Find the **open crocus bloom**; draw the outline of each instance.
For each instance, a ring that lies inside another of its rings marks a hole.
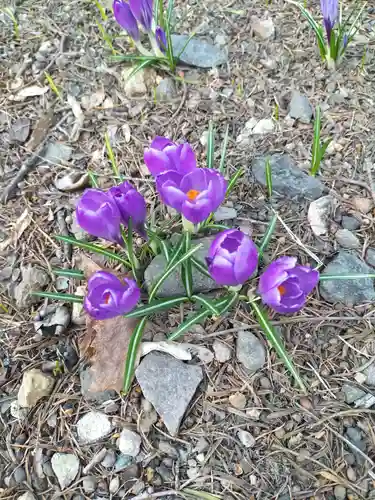
[[[152,142],[150,148],[146,149],[144,156],[144,161],[150,172],[153,176],[157,176],[160,174],[170,170],[177,172],[184,175],[191,172],[197,168],[195,154],[191,147],[188,143],[176,144],[167,138],[157,136]]]
[[[252,240],[245,234],[239,230],[235,229],[229,229],[220,233],[211,244],[207,258],[208,270],[212,277],[218,284],[230,286],[236,286],[242,284],[249,279],[256,269],[258,262],[258,252],[256,247]]]
[[[84,308],[88,314],[97,320],[103,320],[112,318],[129,312],[134,309],[140,298],[140,291],[135,281],[127,278],[120,279],[108,272],[104,271],[97,271],[88,281],[88,292],[84,300]]]
[[[262,301],[276,311],[284,314],[293,313],[300,310],[304,306],[307,296],[317,284],[319,280],[319,272],[307,266],[297,265],[297,258],[284,256],[277,259],[269,265],[259,279],[258,293],[261,295]]]
[[[198,168],[185,175],[183,175],[175,170],[169,170],[157,176],[156,181],[157,188],[163,203],[175,209],[179,212],[189,221],[195,225],[205,220],[210,214],[218,208],[223,201],[225,196],[227,186],[227,182],[221,174],[213,169]]]

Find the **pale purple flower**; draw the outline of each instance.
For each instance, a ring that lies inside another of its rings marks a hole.
[[[165,31],[159,26],[157,26],[155,31],[155,35],[156,41],[160,50],[164,53],[166,52],[167,46],[167,40]]]
[[[135,41],[140,41],[140,35],[138,26],[137,21],[133,13],[129,4],[123,0],[114,0],[113,5],[114,16],[116,20],[121,27],[126,30],[129,36]]]
[[[258,292],[261,296],[263,302],[279,313],[286,314],[297,312],[304,306],[307,296],[317,284],[319,280],[319,272],[307,266],[297,265],[297,258],[284,256],[279,258],[270,264],[260,277],[259,281]]]
[[[134,16],[140,24],[144,27],[147,32],[151,30],[153,15],[153,0],[129,0],[129,4],[132,12]]]
[[[92,275],[87,284],[88,290],[84,300],[84,308],[88,314],[97,320],[103,320],[112,318],[120,315],[124,315],[134,309],[140,298],[140,290],[133,279],[125,278],[121,279],[106,271],[98,271]]]
[[[338,18],[339,4],[338,0],[321,0],[321,9],[323,17],[323,21],[325,26],[327,36],[328,44],[330,44],[332,30]]]
[[[195,155],[189,143],[177,144],[167,138],[158,136],[152,141],[150,148],[146,149],[144,153],[144,161],[150,172],[154,177],[169,170],[175,171],[183,175],[193,171],[197,168]]]
[[[123,182],[122,184],[113,187],[109,189],[108,194],[114,201],[119,209],[122,224],[128,227],[130,218],[131,220],[133,229],[146,238],[145,225],[147,212],[145,198],[128,182]]]
[[[257,267],[258,261],[258,252],[256,246],[248,236],[239,230],[235,229],[229,229],[222,232],[215,238],[210,247],[208,255],[206,259],[209,272],[214,280],[221,285],[234,286],[241,285],[251,277]]]
[[[210,214],[216,210],[224,200],[227,186],[227,182],[221,174],[217,170],[202,168],[196,168],[185,175],[175,170],[169,170],[156,176],[156,185],[163,203],[175,209],[183,215],[186,219],[194,224],[204,221]]]

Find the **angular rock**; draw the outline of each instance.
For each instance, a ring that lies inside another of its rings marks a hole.
[[[262,40],[266,40],[269,39],[274,38],[275,34],[275,27],[272,18],[260,19],[253,15],[252,21],[251,28],[255,35]]]
[[[128,429],[123,429],[120,435],[118,442],[118,446],[122,454],[128,456],[135,457],[140,453],[141,440],[140,436],[135,432]]]
[[[177,91],[175,81],[171,78],[165,78],[161,80],[156,88],[156,97],[157,101],[162,102],[167,102],[174,101],[177,95]]]
[[[323,185],[317,178],[310,176],[298,168],[290,156],[286,154],[266,156],[254,160],[252,166],[252,171],[257,182],[266,187],[266,180],[265,165],[268,157],[270,161],[273,187],[273,191],[288,198],[294,198],[314,200],[320,197],[323,191]]]
[[[344,384],[342,388],[342,390],[345,396],[345,399],[346,403],[350,404],[354,402],[364,396],[366,393],[362,390],[349,384]]]
[[[359,239],[353,233],[347,229],[340,229],[336,232],[335,237],[337,242],[341,247],[349,249],[354,249],[359,248],[361,244],[360,243]]]
[[[164,282],[160,288],[158,293],[158,297],[165,297],[181,295],[185,293],[185,291],[180,274],[180,270],[175,270]],[[163,255],[159,254],[154,258],[145,271],[144,276],[146,285],[148,290],[154,285],[157,280],[164,272],[166,265],[166,261]],[[199,272],[193,267],[193,278],[194,292],[197,293],[213,290],[221,287],[213,280],[205,276]],[[193,240],[193,243],[202,243],[203,247],[195,253],[195,257],[202,262],[205,262],[205,258],[207,255],[210,245],[214,238],[215,237],[208,237],[197,240]]]
[[[251,132],[252,135],[266,135],[273,132],[275,127],[274,121],[273,120],[269,118],[265,118],[258,121],[258,122],[254,127]]]
[[[309,206],[308,213],[308,220],[310,225],[313,232],[316,236],[321,236],[327,233],[329,228],[329,220],[333,213],[335,205],[335,199],[332,195],[328,195],[317,199],[311,202]]]
[[[239,331],[238,334],[236,346],[236,355],[238,360],[243,364],[245,368],[253,372],[257,371],[265,365],[266,357],[265,348],[259,340],[255,335],[248,331]]]
[[[202,381],[203,375],[201,367],[194,365],[189,365],[166,354],[157,352],[152,352],[144,357],[136,371],[136,377],[141,388],[145,398],[152,403],[158,413],[162,418],[164,423],[171,434],[176,435],[185,412],[200,382]]]
[[[18,308],[26,308],[31,304],[39,301],[39,297],[32,297],[31,293],[45,288],[49,281],[48,274],[43,270],[35,266],[29,265],[25,266],[21,266],[22,280],[14,289],[14,297]]]
[[[180,61],[189,65],[204,68],[210,68],[222,65],[227,61],[228,57],[227,52],[222,48],[213,45],[196,37],[192,38],[184,49],[184,47],[190,36],[186,35],[172,34],[172,41],[173,51],[176,56],[179,56]]]
[[[10,412],[13,418],[14,418],[21,421],[27,420],[26,419],[28,415],[28,409],[24,407],[21,407],[18,401],[16,400],[15,400],[11,402],[10,408]]]
[[[76,477],[78,473],[80,464],[79,459],[75,455],[66,453],[55,453],[52,457],[51,462],[52,468],[59,482],[60,486],[62,490],[69,486],[73,482]]]
[[[343,215],[341,223],[343,227],[343,228],[349,230],[354,231],[359,229],[361,225],[361,222],[355,217]]]
[[[85,476],[82,481],[82,485],[84,492],[88,494],[94,492],[96,488],[97,480],[95,476]]]
[[[146,69],[143,69],[139,71],[132,76],[131,75],[134,70],[131,66],[131,68],[126,68],[122,71],[121,76],[123,83],[124,92],[126,96],[130,99],[145,97],[148,93],[148,88],[154,85],[154,72]]]
[[[224,363],[230,360],[232,355],[232,351],[231,348],[224,343],[216,339],[214,340],[213,347],[214,351],[216,360],[221,363]]]
[[[31,369],[25,372],[24,371],[22,382],[18,394],[18,402],[21,407],[28,408],[33,408],[40,399],[49,395],[53,388],[55,382],[53,378],[38,369]]]
[[[86,444],[95,442],[107,436],[111,431],[112,427],[111,423],[109,419],[105,414],[100,412],[90,411],[79,420],[77,424],[77,430],[79,441]]]
[[[348,306],[354,306],[375,300],[375,292],[372,278],[364,278],[363,279],[333,280],[328,280],[320,281],[319,286],[320,293],[324,300],[331,303],[340,302]],[[362,261],[356,253],[341,250],[325,268],[321,275],[360,274],[364,274],[373,272],[372,268]]]
[[[18,118],[12,125],[9,131],[9,139],[10,143],[14,144],[19,143],[24,143],[27,139],[29,135],[31,122],[28,118]]]
[[[229,403],[235,408],[241,410],[243,410],[246,406],[247,401],[245,395],[239,392],[237,392],[229,396]]]
[[[101,461],[101,465],[104,467],[109,469],[113,467],[116,461],[116,454],[114,450],[109,450],[106,454],[103,460]]]
[[[58,164],[66,162],[70,160],[72,153],[72,147],[67,144],[55,142],[49,142],[46,147],[42,154],[40,159],[38,162],[39,164],[44,161],[48,163],[49,162],[54,164]]]
[[[298,119],[302,123],[308,124],[311,120],[313,112],[312,113],[312,108],[309,101],[307,97],[301,94],[297,91],[293,91],[291,100],[289,108],[289,116],[294,119]]]

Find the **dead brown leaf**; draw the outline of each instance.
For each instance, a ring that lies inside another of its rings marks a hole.
[[[52,127],[54,119],[54,112],[52,107],[44,114],[39,118],[34,128],[30,139],[26,145],[29,151],[34,151],[42,142],[45,138],[49,129]]]
[[[86,317],[86,331],[81,339],[79,343],[81,356],[86,358],[90,365],[88,370],[90,374],[91,385],[87,388],[89,392],[101,392],[107,390],[115,390],[118,392],[122,391],[123,383],[124,368],[129,342],[133,331],[137,323],[136,319],[127,319],[121,316],[111,319],[103,321],[98,321],[88,316]],[[102,269],[85,255],[81,255],[78,265],[88,279],[95,272]]]
[[[12,232],[9,238],[0,243],[0,252],[4,251],[9,245],[15,246],[22,235],[27,228],[30,224],[32,220],[32,216],[27,207],[18,219],[13,226]]]

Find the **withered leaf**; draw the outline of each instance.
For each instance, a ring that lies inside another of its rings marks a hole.
[[[54,111],[51,107],[47,112],[40,117],[36,123],[34,128],[30,139],[27,144],[28,151],[34,151],[42,142],[45,138],[49,130],[52,126],[54,121]]]

